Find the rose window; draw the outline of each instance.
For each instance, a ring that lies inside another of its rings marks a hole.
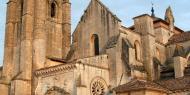
[[[91,94],[94,95],[105,95],[106,87],[106,86],[104,81],[100,79],[98,79],[94,80],[91,84]]]

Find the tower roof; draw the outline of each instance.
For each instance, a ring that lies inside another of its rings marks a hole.
[[[154,17],[155,17],[155,15],[154,11],[155,13],[154,8],[154,4],[152,2],[152,7],[151,12],[152,12],[151,16]]]
[[[165,18],[166,22],[170,23],[174,23],[175,22],[172,10],[170,6],[166,9]]]

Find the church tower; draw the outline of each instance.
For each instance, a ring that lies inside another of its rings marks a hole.
[[[69,50],[70,46],[71,20],[71,15],[70,13],[71,9],[71,5],[69,1],[70,0],[36,0],[35,5],[35,10],[34,29],[34,36],[33,45],[34,53],[33,51],[34,57],[34,61],[33,59],[35,66],[34,67],[38,69],[42,67],[44,65],[46,58],[50,58],[65,59]]]
[[[174,24],[175,20],[173,14],[171,7],[169,6],[166,10],[165,17],[165,21],[169,24],[170,32],[174,32]]]
[[[34,71],[38,69],[43,68],[47,58],[55,58],[62,59],[66,58],[68,52],[70,48],[71,18],[70,13],[71,9],[71,5],[69,0],[9,0],[7,4],[7,10],[6,29],[4,55],[3,74],[3,78],[0,82],[0,91],[5,91],[6,95],[10,94],[11,95],[33,95],[32,93],[36,84],[35,79],[33,75]]]

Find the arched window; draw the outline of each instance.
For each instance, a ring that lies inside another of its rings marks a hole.
[[[55,2],[52,2],[51,5],[51,17],[55,17],[56,13],[56,6]]]
[[[93,34],[91,38],[92,46],[92,50],[93,48],[94,55],[99,55],[99,39],[97,34]]]
[[[140,44],[139,41],[135,41],[134,45],[135,49],[135,56],[136,60],[140,60],[141,54]]]
[[[24,11],[24,1],[22,0],[20,2],[20,21],[22,25],[22,19],[24,18],[22,18]]]

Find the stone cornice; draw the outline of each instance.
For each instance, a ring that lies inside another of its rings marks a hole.
[[[102,69],[109,70],[108,63],[108,56],[105,54],[102,55],[89,57],[76,60],[77,65],[78,64],[81,64],[93,67]]]
[[[84,63],[83,61],[83,63],[79,62],[76,64],[81,64],[86,65],[92,67],[98,68],[102,69],[109,70],[109,68],[105,66],[99,66],[95,64]]]
[[[78,68],[76,67],[79,67],[79,65],[82,65],[80,64],[88,66],[102,69],[107,70],[109,70],[109,68],[107,64],[108,63],[107,60],[108,62],[107,58],[108,59],[107,55],[101,55],[97,56],[90,57],[79,59],[73,62],[69,63],[70,62],[63,64],[59,65],[50,67],[46,67],[38,70],[33,73],[37,76],[44,76],[53,75],[57,73],[63,72],[67,72]]]
[[[75,69],[76,69],[76,64],[70,63],[71,64],[67,63],[69,64],[63,64],[51,67],[41,69],[36,71],[35,74],[36,76],[47,75],[58,72],[62,72],[69,71]]]

